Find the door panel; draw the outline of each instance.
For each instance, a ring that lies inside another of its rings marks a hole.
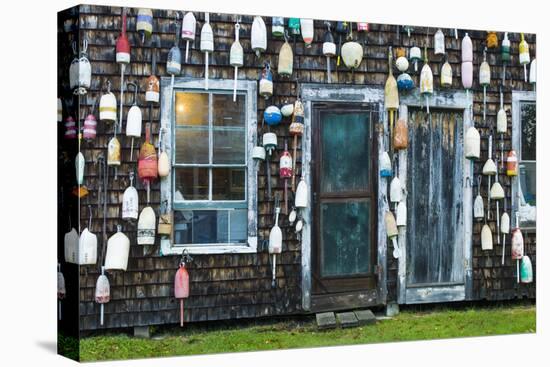
[[[371,234],[370,223],[371,207],[369,199],[365,200],[351,200],[344,202],[322,202],[321,207],[321,238],[323,242],[321,248],[322,253],[320,277],[366,274],[372,272],[371,266],[370,243]]]
[[[423,110],[410,110],[409,119],[409,146],[407,158],[408,169],[407,176],[407,205],[408,209],[407,238],[407,287],[440,287],[465,283],[464,265],[463,216],[462,210],[463,194],[463,145],[462,141],[463,115],[462,111],[440,111],[433,109],[430,116]]]
[[[376,259],[376,217],[377,209],[375,195],[374,172],[377,168],[377,154],[372,132],[373,113],[365,106],[354,104],[324,104],[314,107],[314,119],[312,147],[313,159],[312,172],[313,204],[312,287],[314,295],[346,294],[359,291],[371,290],[375,287],[374,274],[374,266]]]

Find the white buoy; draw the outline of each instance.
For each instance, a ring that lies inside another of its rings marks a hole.
[[[209,72],[209,53],[214,52],[214,47],[213,32],[209,22],[209,13],[205,13],[205,23],[202,28],[201,31],[200,50],[205,53],[205,90],[208,90]]]
[[[185,60],[186,64],[188,62],[189,46],[189,42],[194,42],[196,31],[196,18],[192,12],[189,12],[184,15],[182,23],[181,36],[182,39],[186,40]]]
[[[235,39],[231,47],[230,52],[230,65],[234,67],[234,79],[233,98],[233,102],[237,101],[236,100],[237,89],[238,73],[238,68],[244,66],[243,55],[243,49],[239,41],[239,34],[240,24],[237,22],[235,25]]]

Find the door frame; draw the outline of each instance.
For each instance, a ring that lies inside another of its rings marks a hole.
[[[304,133],[302,139],[302,167],[304,179],[308,184],[312,183],[311,165],[312,159],[312,141],[313,105],[317,102],[331,102],[373,104],[378,104],[378,114],[382,121],[373,122],[374,129],[373,133],[377,134],[378,155],[381,153],[383,135],[380,131],[382,126],[387,134],[387,123],[383,105],[384,99],[384,89],[380,86],[331,84],[324,84],[304,83],[299,86],[304,107]],[[369,292],[344,295],[337,300],[352,307],[359,304],[363,306],[385,305],[387,299],[386,254],[387,250],[385,228],[383,223],[384,213],[388,207],[383,195],[387,190],[387,184],[377,172],[377,218],[378,228],[376,229],[377,239],[376,255],[377,259],[375,270],[377,276],[375,289]],[[312,210],[311,205],[303,212],[305,223],[302,233],[302,257],[301,261],[302,275],[302,310],[307,311],[325,309],[331,309],[332,298],[312,302],[312,243]],[[309,191],[309,203],[312,203],[312,190]]]
[[[353,275],[324,277],[325,286],[321,285],[321,279],[315,281],[314,274],[321,269],[321,240],[320,236],[321,222],[320,203],[322,199],[319,194],[320,188],[320,179],[321,163],[320,159],[321,149],[321,115],[326,112],[339,112],[346,113],[350,112],[370,114],[369,119],[369,128],[371,144],[369,156],[377,156],[377,143],[375,137],[375,131],[376,123],[373,119],[379,114],[376,104],[372,104],[341,102],[313,102],[312,107],[312,122],[313,126],[312,147],[312,161],[310,167],[313,166],[310,185],[313,197],[311,205],[312,209],[312,237],[318,244],[311,247],[312,261],[312,293],[319,294],[324,292],[315,292],[323,287],[328,294],[357,292],[366,289],[374,289],[376,285],[376,263],[377,251],[374,245],[377,241],[376,225],[377,221],[377,203],[376,196],[378,191],[377,186],[376,173],[371,173],[369,185],[369,192],[368,196],[361,192],[333,193],[323,200],[337,202],[342,199],[369,199],[373,208],[371,213],[369,226],[373,230],[370,234],[371,248],[369,249],[371,262],[369,265],[372,269],[371,273],[365,273]],[[378,160],[374,160],[371,165],[372,172],[378,172]],[[359,284],[364,284],[367,288],[360,289]],[[340,288],[339,292],[332,291],[333,288]]]
[[[410,304],[457,301],[468,300],[472,299],[472,228],[473,224],[472,203],[473,199],[472,192],[472,186],[474,174],[472,162],[463,156],[463,178],[462,182],[463,192],[462,212],[463,226],[464,278],[464,285],[439,285],[420,287],[407,287],[407,257],[406,228],[400,228],[398,238],[401,254],[398,260],[398,280],[397,284],[398,304]],[[436,92],[429,98],[430,107],[442,109],[463,111],[463,138],[467,130],[473,123],[473,98],[472,93],[468,93],[462,90],[448,90]],[[409,107],[416,107],[425,108],[425,98],[416,90],[409,94],[400,96],[400,104]],[[402,183],[406,186],[407,174],[407,151],[403,150],[399,152],[399,177]]]

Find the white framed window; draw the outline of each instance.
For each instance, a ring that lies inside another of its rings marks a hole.
[[[168,207],[174,214],[172,239],[161,242],[161,254],[179,254],[185,249],[191,254],[222,253],[244,253],[257,252],[257,174],[251,153],[256,141],[257,130],[256,107],[256,83],[252,81],[238,81],[236,99],[233,103],[233,80],[209,80],[209,90],[204,90],[204,79],[175,78],[173,89],[170,78],[162,78],[161,126],[164,130],[163,144],[171,160],[171,174],[161,181],[161,202],[168,202]]]
[[[520,225],[523,229],[532,230],[536,228],[536,92],[513,91],[512,96],[512,147],[518,156],[518,163],[519,173],[517,179],[514,179],[512,187],[512,199],[514,214],[518,211]],[[516,216],[511,216],[514,220]]]

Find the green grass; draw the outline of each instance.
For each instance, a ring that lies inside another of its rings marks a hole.
[[[316,329],[314,318],[293,319],[260,325],[232,326],[222,330],[223,326],[209,330],[199,326],[188,325],[182,330],[174,328],[157,333],[152,339],[137,339],[124,334],[111,334],[86,338],[81,341],[81,361],[88,361],[142,358],[168,356],[296,348],[402,341],[509,334],[535,332],[536,324],[535,305],[516,305],[504,307],[478,307],[459,310],[445,309],[438,309],[434,311],[404,311],[394,318],[378,321],[375,325],[345,329],[335,329],[327,331],[320,331]]]

